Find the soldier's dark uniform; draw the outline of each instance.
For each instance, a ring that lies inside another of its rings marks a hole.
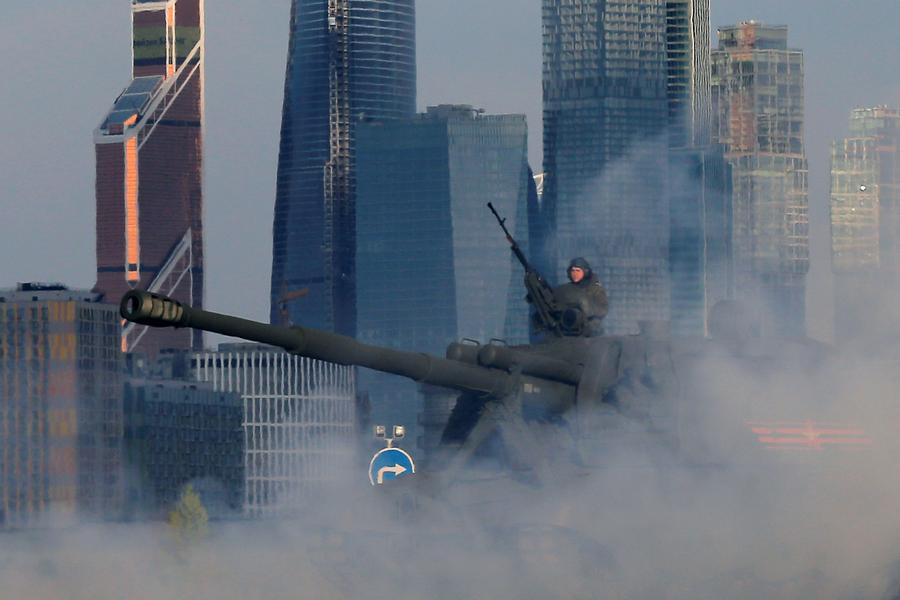
[[[554,290],[554,297],[558,303],[564,307],[578,307],[584,315],[585,325],[582,336],[594,336],[603,334],[602,319],[608,314],[608,300],[606,292],[598,278],[592,271],[590,265],[584,258],[578,257],[570,261],[569,270],[573,267],[581,268],[584,272],[584,278],[577,283],[571,282],[557,286]]]

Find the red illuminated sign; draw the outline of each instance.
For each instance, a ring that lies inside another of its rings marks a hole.
[[[862,428],[845,424],[823,423],[808,420],[803,422],[774,422],[770,423],[752,422],[747,424],[759,443],[763,445],[768,449],[787,450],[822,450],[829,446],[844,447],[863,447],[870,446],[872,441]]]

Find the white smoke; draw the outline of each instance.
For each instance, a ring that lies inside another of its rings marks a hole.
[[[575,466],[540,486],[516,481],[516,474],[504,469],[492,478],[461,483],[434,495],[397,492],[413,478],[391,489],[370,487],[361,462],[339,466],[337,485],[304,505],[300,516],[273,520],[211,523],[211,537],[188,546],[178,545],[164,524],[85,524],[72,528],[0,534],[0,598],[216,598],[644,598],[888,598],[896,589],[896,564],[900,557],[900,513],[896,510],[900,481],[896,475],[898,398],[896,365],[834,354],[804,370],[783,369],[767,381],[757,381],[743,359],[711,359],[695,365],[704,376],[684,403],[700,397],[702,418],[688,434],[726,443],[705,448],[724,451],[710,461],[682,460],[667,443],[613,446],[592,466]],[[749,419],[803,419],[860,426],[873,443],[866,447],[772,451],[755,442],[745,423]],[[565,431],[550,428],[537,444],[549,452],[558,447]],[[746,434],[740,443],[719,433]],[[413,477],[430,478],[435,474],[421,471]]]

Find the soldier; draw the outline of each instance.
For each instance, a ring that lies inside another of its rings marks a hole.
[[[571,260],[567,272],[569,283],[558,286],[554,289],[554,297],[562,306],[579,308],[584,318],[583,336],[595,336],[603,333],[602,320],[608,312],[608,300],[605,290],[597,277],[592,271],[589,263],[583,257],[578,257]]]

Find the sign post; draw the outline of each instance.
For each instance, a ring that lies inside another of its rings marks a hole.
[[[385,426],[375,426],[375,436],[380,439],[385,439],[387,446],[376,453],[371,460],[369,468],[369,480],[372,485],[382,485],[387,481],[415,473],[415,465],[411,456],[402,449],[393,447],[394,440],[404,437],[406,429],[402,426],[393,426],[393,438],[385,437]]]

